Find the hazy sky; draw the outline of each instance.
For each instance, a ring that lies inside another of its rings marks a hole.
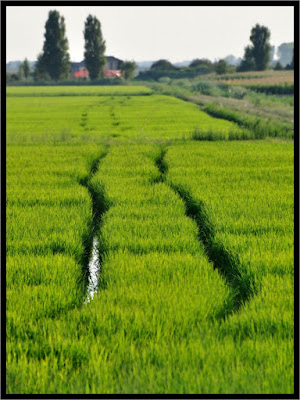
[[[106,43],[106,55],[111,55],[124,60],[133,60],[137,61],[165,59],[175,62],[197,58],[219,59],[230,54],[242,57],[244,52],[244,47],[248,44],[251,28],[257,23],[267,26],[271,32],[271,44],[277,46],[284,42],[294,42],[294,8],[290,6],[176,6],[76,6],[74,2],[72,6],[7,6],[7,54],[6,61],[22,60],[26,57],[32,61],[36,60],[38,53],[42,50],[44,39],[45,24],[50,10],[57,9],[65,18],[66,32],[69,43],[69,50],[72,61],[79,61],[83,60],[84,45],[83,36],[84,22],[89,14],[95,15],[101,22],[102,33]]]

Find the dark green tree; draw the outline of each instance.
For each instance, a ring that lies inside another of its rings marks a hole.
[[[212,66],[212,62],[210,60],[206,59],[194,59],[189,66],[191,68],[196,68],[202,66],[210,67]]]
[[[52,80],[56,80],[67,77],[70,70],[70,59],[68,51],[68,41],[65,35],[65,25],[64,18],[60,16],[58,11],[54,10],[49,12],[48,19],[45,25],[45,38],[42,55],[39,61],[40,65],[40,69],[47,72]]]
[[[13,81],[18,81],[19,80],[18,75],[13,73],[13,74],[10,75],[10,80]]]
[[[165,70],[163,71],[172,70],[176,70],[177,68],[171,64],[168,60],[164,60],[162,59],[152,64],[151,69],[152,70]]]
[[[44,54],[40,53],[37,58],[37,62],[35,63],[33,75],[34,76],[34,80],[37,81],[44,79],[49,79],[49,76],[46,70],[46,67],[43,60],[43,55]]]
[[[253,44],[252,50],[253,56],[255,63],[255,67],[257,71],[265,70],[270,60],[270,55],[271,47],[269,42],[270,36],[270,31],[267,27],[256,24],[252,29],[250,39]]]
[[[24,68],[23,64],[20,64],[18,68],[18,79],[21,80],[23,78],[24,74]]]
[[[99,21],[96,17],[89,15],[86,20],[84,32],[85,46],[84,58],[86,67],[89,73],[90,79],[93,80],[103,76],[104,71],[104,67],[106,60],[104,55],[106,47],[102,35],[101,29],[101,25]]]
[[[270,36],[270,32],[268,28],[257,24],[252,28],[250,39],[252,43],[252,46],[246,46],[244,56],[241,63],[237,69],[240,72],[244,71],[261,70],[265,70],[270,60],[271,47],[269,43]]]
[[[137,68],[137,66],[135,62],[125,61],[123,61],[120,68],[121,70],[124,74],[125,79],[129,79],[133,77],[134,77],[135,72]]]
[[[228,66],[225,60],[219,60],[216,65],[215,70],[217,74],[223,74],[227,72],[228,70]]]
[[[277,62],[274,68],[274,70],[283,70],[283,67],[280,62]]]
[[[25,78],[27,79],[30,73],[30,66],[28,61],[26,57],[23,63],[23,70]]]
[[[253,55],[253,48],[249,46],[248,45],[245,49],[245,51],[244,56],[240,64],[237,68],[237,70],[238,72],[251,71],[255,70],[255,61]]]

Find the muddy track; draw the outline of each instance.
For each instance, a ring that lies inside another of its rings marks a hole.
[[[89,173],[84,178],[79,180],[79,183],[88,190],[92,203],[92,219],[87,237],[83,237],[84,251],[81,262],[82,265],[86,297],[85,303],[88,303],[93,297],[95,293],[101,285],[99,277],[100,268],[103,256],[104,249],[99,242],[98,236],[100,235],[102,218],[103,214],[108,210],[109,206],[108,202],[105,196],[105,189],[103,185],[96,185],[92,183],[92,178],[99,168],[101,161],[108,153],[108,148],[91,162]]]
[[[169,186],[184,202],[186,216],[192,219],[196,222],[198,230],[198,240],[204,246],[207,257],[212,264],[214,268],[218,270],[229,287],[231,294],[231,300],[218,312],[217,319],[224,319],[231,314],[237,311],[256,293],[253,278],[249,275],[243,274],[242,271],[245,271],[240,262],[238,256],[230,252],[220,241],[216,240],[215,229],[206,211],[204,203],[200,200],[194,198],[186,189],[181,186],[172,184],[166,180],[166,175],[168,170],[168,166],[165,159],[167,149],[162,146],[160,154],[156,159],[155,163],[161,175],[152,183],[163,182]]]

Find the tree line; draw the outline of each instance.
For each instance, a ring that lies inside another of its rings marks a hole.
[[[174,66],[167,60],[159,60],[153,64],[149,70],[140,72],[138,79],[152,79],[156,80],[162,77],[179,78],[191,77],[212,72],[222,74],[230,72],[259,71],[265,70],[269,65],[271,54],[270,35],[270,31],[267,27],[256,24],[251,31],[250,38],[251,44],[246,46],[243,58],[240,64],[236,68],[227,64],[225,60],[220,60],[214,63],[206,59],[194,59],[189,66],[180,68]],[[48,19],[45,25],[45,29],[43,51],[38,55],[33,74],[36,81],[49,78],[55,81],[68,78],[70,73],[71,65],[68,50],[68,41],[66,35],[65,22],[64,17],[60,15],[58,11],[54,10],[49,12]],[[102,34],[100,21],[95,17],[89,15],[85,22],[83,34],[84,34],[84,58],[86,69],[88,70],[90,79],[95,80],[104,77],[105,55],[106,46]],[[125,79],[129,79],[133,77],[137,67],[135,63],[130,61],[123,61],[120,68]],[[30,73],[29,63],[26,58],[24,62],[20,65],[18,74],[20,80],[23,76],[27,79]],[[285,69],[294,69],[294,53],[292,61],[286,65]],[[277,71],[285,68],[278,61],[274,68]]]
[[[206,59],[194,59],[188,67],[177,67],[173,65],[167,60],[162,59],[154,63],[148,71],[141,72],[137,78],[143,80],[151,79],[155,80],[162,79],[165,77],[176,79],[183,78],[192,78],[198,75],[214,72],[218,74],[223,74],[232,72],[257,71],[262,71],[268,68],[271,56],[270,31],[267,27],[256,24],[251,31],[250,37],[251,45],[246,46],[243,58],[239,66],[236,67],[228,65],[226,61],[222,59],[214,63]],[[286,65],[285,69],[294,69],[294,55],[291,62],[291,63]],[[278,61],[274,68],[276,70],[280,70],[284,69]]]
[[[70,74],[71,64],[70,60],[68,40],[66,34],[65,22],[64,17],[60,15],[58,11],[54,10],[49,12],[48,18],[45,25],[45,29],[43,51],[38,55],[33,74],[36,80],[41,80],[49,78],[55,81],[68,78]],[[104,77],[104,68],[106,61],[105,55],[106,46],[102,34],[100,21],[95,16],[89,15],[85,21],[84,30],[84,58],[86,69],[88,70],[90,79],[95,80]],[[134,74],[136,67],[135,62],[126,61],[121,63],[120,68],[125,79],[131,78]],[[29,65],[26,58],[24,62],[20,67],[19,74],[27,78],[29,74]]]

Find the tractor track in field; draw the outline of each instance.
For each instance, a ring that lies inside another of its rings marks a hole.
[[[92,201],[92,219],[88,236],[83,238],[84,252],[81,263],[83,268],[83,273],[86,290],[86,295],[85,304],[90,302],[95,294],[101,286],[101,280],[99,276],[102,262],[104,249],[102,245],[99,241],[103,214],[109,209],[109,205],[105,195],[105,190],[103,185],[93,185],[92,178],[99,169],[100,163],[108,155],[108,146],[106,150],[92,161],[89,172],[85,177],[79,180],[79,184],[86,188],[88,191]]]
[[[231,295],[231,299],[217,314],[217,319],[224,319],[233,313],[237,312],[256,292],[253,280],[250,276],[241,273],[242,268],[238,256],[228,251],[222,243],[215,238],[215,230],[206,211],[204,203],[200,200],[194,198],[188,190],[182,186],[171,184],[166,178],[168,170],[168,166],[165,157],[167,151],[167,147],[161,147],[161,151],[159,155],[155,160],[155,164],[160,173],[159,177],[152,182],[155,183],[162,182],[167,185],[183,200],[185,207],[185,215],[195,221],[198,229],[198,240],[204,247],[208,259],[219,272],[230,289]]]
[[[90,130],[89,126],[88,128],[89,120],[89,113],[97,104],[98,103],[94,102],[88,105],[82,110],[81,117],[79,125],[82,129],[86,131]]]

